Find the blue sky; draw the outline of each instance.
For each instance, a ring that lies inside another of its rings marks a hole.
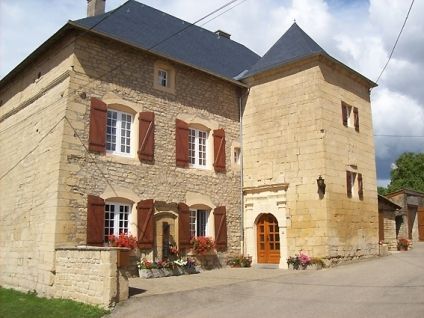
[[[203,26],[212,31],[221,29],[231,34],[233,40],[240,42],[262,56],[271,46],[290,26],[294,20],[322,47],[331,55],[374,81],[386,62],[394,42],[401,27],[410,4],[409,0],[270,0],[239,0],[233,9]],[[415,3],[401,39],[389,65],[379,82],[379,87],[372,91],[373,126],[376,135],[417,136],[424,136],[424,91],[421,84],[421,78],[424,71],[424,21],[420,15],[424,12],[424,1],[419,0]],[[0,79],[4,76],[69,20],[83,18],[86,14],[86,0],[0,0]],[[389,178],[391,165],[401,153],[406,151],[424,152],[424,138],[396,137],[375,136],[378,180],[380,184],[385,184]],[[192,0],[146,0],[141,2],[190,22],[194,21],[224,4],[229,0],[204,1]],[[123,0],[106,0],[107,11],[113,9],[126,1]]]

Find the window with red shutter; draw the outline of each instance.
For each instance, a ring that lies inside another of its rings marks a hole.
[[[146,200],[140,201],[137,205],[137,218],[138,240],[138,244],[139,248],[146,249],[152,249],[154,246],[154,203],[153,199],[148,199],[150,200]]]
[[[225,133],[224,129],[216,129],[218,130],[214,130],[213,134],[214,142],[214,168],[216,172],[225,172],[226,170],[226,164],[225,143]]]
[[[355,107],[353,109],[354,120],[354,124],[355,130],[359,132],[359,114],[358,109],[359,108]]]
[[[215,207],[213,214],[214,214],[215,236],[216,250],[221,251],[226,250],[227,246],[227,234],[226,213],[226,208],[225,206],[221,206],[216,208]]]
[[[360,172],[357,177],[358,179],[358,195],[360,199],[363,199],[363,180],[362,175]]]
[[[189,131],[188,124],[181,120],[177,119],[176,120],[176,165],[179,167],[186,167],[188,166],[189,158]]]
[[[343,103],[342,103],[341,107],[342,111],[342,119],[343,125],[347,127],[348,125],[348,106]]]
[[[346,171],[346,181],[347,195],[349,198],[352,197],[352,173],[350,171]]]
[[[140,161],[147,161],[152,162],[154,159],[154,112],[139,112],[139,145],[138,154]]]
[[[191,238],[190,231],[190,211],[188,206],[184,203],[179,203],[178,206],[178,236],[179,248],[181,249],[190,248],[191,246],[190,242]]]
[[[97,196],[92,195],[88,195],[87,204],[87,245],[102,246],[104,242],[104,219],[105,213],[104,211],[105,203],[103,199]]]
[[[90,116],[89,139],[89,150],[94,152],[105,153],[106,145],[105,146],[106,131],[107,105],[102,101],[96,98],[92,97],[91,99]]]

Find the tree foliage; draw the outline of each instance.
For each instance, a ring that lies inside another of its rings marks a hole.
[[[412,190],[424,192],[424,153],[413,153],[407,152],[400,155],[398,159],[396,160],[394,169],[392,169],[391,174],[391,180],[387,188],[387,193],[393,192],[398,190],[404,188]],[[378,191],[382,191],[382,193],[384,188]]]

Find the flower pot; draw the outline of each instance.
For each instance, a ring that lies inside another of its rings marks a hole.
[[[120,268],[127,267],[129,264],[130,249],[120,249],[118,250],[117,251],[117,267]]]
[[[161,269],[158,269],[156,268],[151,270],[154,278],[158,278],[163,277],[163,274]]]
[[[153,273],[152,273],[151,269],[139,269],[139,277],[144,278],[146,279],[151,278],[153,277]]]
[[[168,268],[164,268],[162,269],[163,275],[164,277],[168,277],[173,275],[173,270]]]

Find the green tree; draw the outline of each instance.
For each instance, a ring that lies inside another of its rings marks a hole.
[[[378,194],[383,195],[383,196],[387,194],[388,192],[387,188],[379,186],[378,185],[377,190]]]
[[[412,190],[424,192],[424,153],[412,153],[408,152],[400,155],[400,157],[396,160],[395,165],[391,172],[391,179],[390,183],[387,188],[388,193],[396,191],[400,189],[405,188]]]

